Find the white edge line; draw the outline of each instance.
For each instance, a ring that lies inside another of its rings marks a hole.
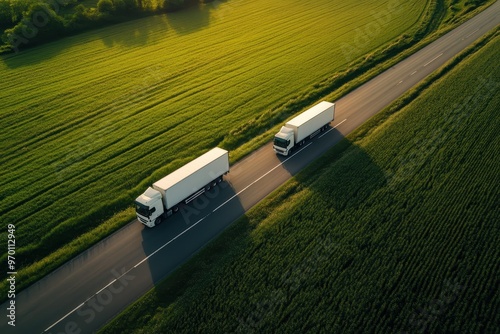
[[[425,64],[424,63],[424,67],[425,67],[437,59],[443,55],[443,53],[441,53],[434,58]]]

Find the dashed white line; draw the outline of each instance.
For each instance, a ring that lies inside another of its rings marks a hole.
[[[313,143],[308,143],[308,144],[283,161],[279,164],[274,167],[263,175],[257,179],[240,191],[227,200],[219,206],[212,211],[213,212],[217,211],[219,209],[244,191],[257,182],[282,165],[293,157],[307,147]],[[346,121],[346,119],[344,119],[344,120],[336,125],[320,136],[318,138],[322,137],[335,128]]]
[[[425,64],[424,63],[424,67],[425,67],[437,59],[443,55],[443,53],[441,53],[434,58]]]
[[[213,212],[217,211],[219,209],[233,199],[243,192],[251,186],[266,176],[277,168],[279,167],[292,158],[297,154],[307,147],[313,143],[308,143],[308,144],[283,161],[279,164],[274,167],[263,175],[241,190],[212,211]]]
[[[411,73],[410,76],[412,76],[418,72],[416,71],[415,71]]]
[[[207,215],[206,215],[195,223],[182,232],[166,243],[149,255],[134,266],[132,267],[135,268],[136,268],[144,262],[150,258],[155,254],[171,243],[184,234],[195,226],[197,225],[206,218],[209,216]]]
[[[69,312],[59,320],[46,329],[45,330],[44,332],[46,332],[48,331],[56,325],[63,320],[72,313],[84,305],[86,301],[85,301]]]

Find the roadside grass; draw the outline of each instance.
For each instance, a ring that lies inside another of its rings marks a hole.
[[[354,15],[361,5],[347,4],[335,9],[335,15],[346,19],[335,24],[319,18],[331,16],[333,8],[326,2],[320,2],[314,7],[277,2],[262,12],[262,2],[247,3],[233,1],[225,3],[216,3],[184,12],[138,20],[59,41],[15,56],[4,57],[1,72],[8,86],[1,89],[0,96],[5,107],[2,111],[2,176],[0,196],[0,214],[3,220],[16,224],[16,238],[23,241],[17,249],[18,267],[18,290],[28,285],[125,224],[133,215],[129,210],[119,215],[147,185],[217,144],[231,150],[231,162],[236,161],[267,141],[283,120],[332,92],[347,92],[384,69],[389,64],[405,55],[405,48],[418,42],[410,34],[421,35],[440,7],[431,0],[418,24],[407,19],[425,11],[416,1],[406,3],[409,9],[400,16],[389,10],[382,1],[363,5],[364,16]],[[352,41],[354,29],[338,29],[338,24],[365,27],[374,19],[369,7],[387,14],[381,32],[347,58],[338,46]],[[325,34],[297,34],[298,30],[306,31],[307,23]],[[406,34],[394,42],[388,42],[406,29]],[[257,16],[261,26],[256,29],[251,25]],[[358,57],[380,46],[371,56]],[[5,239],[7,233],[1,232],[0,240]],[[0,292],[7,286],[1,282]]]
[[[197,332],[257,332],[261,333],[324,332],[360,333],[369,329],[387,333],[420,332],[442,333],[457,332],[495,332],[500,321],[500,296],[497,289],[500,251],[498,244],[499,152],[500,147],[499,116],[497,109],[500,104],[500,68],[496,60],[500,42],[499,29],[495,29],[395,103],[377,115],[255,207],[196,255],[105,327],[100,333]]]

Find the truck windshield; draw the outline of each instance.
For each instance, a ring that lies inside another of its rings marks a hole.
[[[143,216],[148,217],[151,215],[151,212],[148,206],[146,206],[137,202],[135,202],[136,207],[136,211],[139,215]]]
[[[274,140],[274,145],[279,147],[286,148],[288,146],[289,142],[288,140],[285,140],[281,138],[275,137]]]

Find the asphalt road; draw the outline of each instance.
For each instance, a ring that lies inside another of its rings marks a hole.
[[[273,152],[271,144],[266,145],[232,167],[225,181],[218,187],[194,201],[171,219],[152,229],[148,229],[136,220],[75,258],[33,285],[16,295],[15,302],[15,327],[8,325],[7,302],[1,305],[0,333],[91,333],[96,331],[131,303],[141,296],[216,236],[229,225],[280,185],[330,148],[348,134],[466,47],[499,23],[500,4],[498,0],[494,5],[464,24],[336,102],[336,117],[329,130],[311,141],[290,157],[279,157]]]

